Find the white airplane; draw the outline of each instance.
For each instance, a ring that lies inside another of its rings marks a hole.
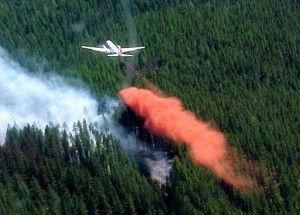
[[[124,54],[122,53],[134,51],[137,50],[146,48],[144,47],[139,47],[123,48],[119,45],[114,44],[112,41],[109,40],[108,39],[103,47],[97,47],[81,46],[81,48],[88,49],[95,51],[103,52],[108,54],[107,56],[111,57],[124,56],[134,56],[130,54]]]

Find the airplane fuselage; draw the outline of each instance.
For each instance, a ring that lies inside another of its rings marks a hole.
[[[100,52],[107,53],[109,57],[129,57],[134,56],[131,54],[123,54],[126,52],[130,52],[146,48],[143,46],[137,47],[133,47],[121,48],[121,46],[119,45],[114,44],[111,40],[107,40],[103,46],[104,47],[97,47],[85,46],[81,46],[81,48],[87,49]]]
[[[112,41],[108,40],[107,40],[105,44],[106,46],[107,49],[108,47],[108,52],[106,53],[111,53],[118,54],[120,56],[122,53],[121,48],[114,44]]]

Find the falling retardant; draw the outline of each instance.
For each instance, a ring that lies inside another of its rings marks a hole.
[[[236,172],[236,167],[230,157],[230,150],[225,137],[223,133],[212,128],[210,124],[197,119],[193,113],[184,109],[179,99],[172,97],[167,98],[159,96],[148,90],[131,87],[120,91],[120,95],[125,104],[134,111],[137,115],[145,120],[144,125],[150,132],[156,135],[169,138],[177,142],[187,144],[192,160],[196,163],[211,170],[216,175],[229,184],[237,188],[251,189],[253,183],[251,179],[245,176],[239,175]]]

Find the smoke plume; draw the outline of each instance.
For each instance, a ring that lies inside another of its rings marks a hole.
[[[3,142],[8,124],[21,127],[27,124],[34,124],[41,128],[45,127],[50,122],[56,125],[59,124],[71,129],[74,122],[84,120],[95,121],[97,114],[97,109],[98,105],[96,100],[92,98],[88,92],[84,90],[73,88],[64,83],[63,79],[57,76],[46,77],[35,73],[35,77],[33,74],[26,73],[24,69],[10,59],[5,51],[0,47],[0,140]]]
[[[130,5],[128,0],[120,0],[122,6],[124,19],[126,24],[128,35],[129,46],[136,46],[137,44],[137,34],[136,27],[134,21],[134,20],[131,14]],[[126,67],[125,68],[126,74],[125,79],[123,85],[123,87],[128,87],[131,83],[134,76],[134,72],[136,67],[137,61],[137,55],[135,55],[131,57],[126,59],[126,63],[125,60],[122,60],[122,63],[124,63]]]
[[[135,24],[133,19],[131,13],[129,2],[128,0],[120,0],[123,9],[123,13],[127,28],[128,31],[129,43],[130,46],[136,46],[137,40],[137,34]]]
[[[73,124],[84,119],[90,124],[100,131],[115,136],[120,142],[124,150],[140,161],[144,162],[149,170],[150,176],[164,184],[165,178],[169,174],[171,166],[168,157],[156,150],[147,147],[147,144],[140,141],[133,132],[129,132],[114,119],[115,112],[122,108],[120,102],[116,99],[104,96],[98,101],[92,97],[88,90],[84,90],[79,86],[73,87],[69,85],[60,77],[52,75],[46,77],[41,73],[29,73],[17,63],[10,59],[7,53],[0,47],[0,144],[4,144],[6,132],[8,125],[20,128],[28,124],[33,124],[40,129],[44,129],[46,125],[52,124],[68,131],[72,132],[73,128]],[[145,163],[142,155],[141,152],[147,155],[151,155],[150,159],[151,163]],[[157,173],[157,169],[164,169],[165,171]]]
[[[219,177],[227,183],[237,188],[251,188],[253,182],[248,178],[237,174],[235,167],[229,158],[230,150],[226,140],[224,134],[212,128],[209,124],[197,119],[194,114],[183,109],[182,105],[179,99],[173,97],[169,98],[164,98],[156,95],[149,90],[139,89],[132,87],[124,89],[119,93],[125,104],[131,108],[139,116],[145,120],[144,127],[154,134],[160,136],[167,137],[177,142],[181,142],[187,144],[189,149],[190,154],[194,162],[211,170]]]
[[[170,158],[167,153],[159,149],[152,147],[147,143],[138,138],[136,132],[128,132],[128,130],[113,120],[108,120],[105,125],[108,131],[115,137],[119,140],[124,150],[136,160],[142,170],[142,172],[148,176],[153,180],[155,180],[162,184],[166,183],[166,178],[169,174],[172,166],[172,162]]]

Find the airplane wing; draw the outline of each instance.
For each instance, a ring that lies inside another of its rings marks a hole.
[[[104,52],[105,54],[106,50],[105,48],[95,47],[81,46],[81,48],[88,49],[95,51]]]
[[[131,48],[122,48],[122,53],[133,51],[141,49],[144,49],[146,47],[133,47]]]

